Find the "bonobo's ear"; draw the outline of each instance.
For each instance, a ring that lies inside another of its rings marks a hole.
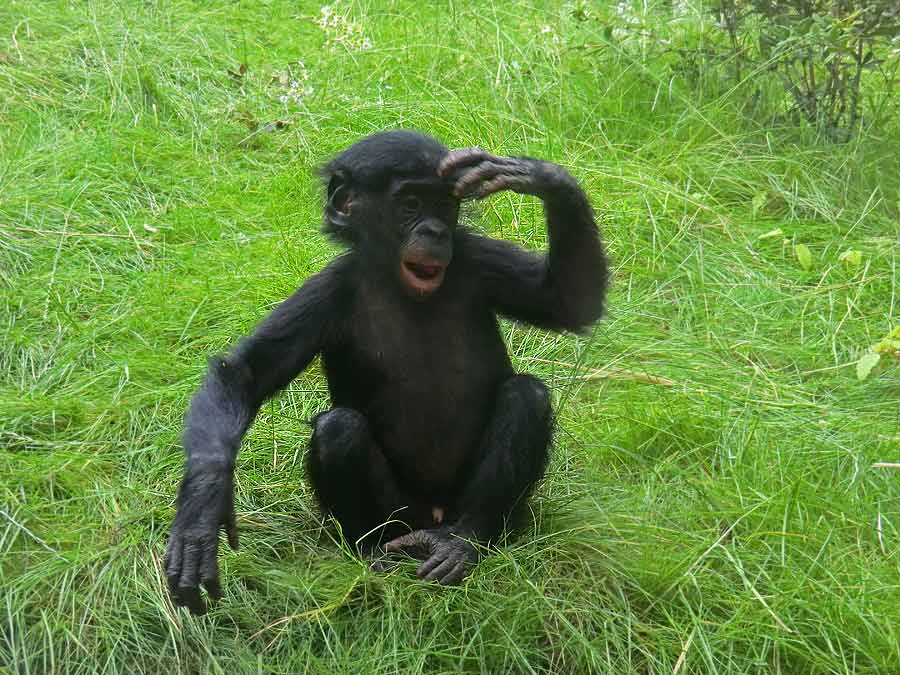
[[[326,226],[331,232],[336,232],[350,228],[350,216],[353,204],[353,193],[346,176],[343,172],[338,171],[331,176],[326,190],[327,200],[325,211]]]

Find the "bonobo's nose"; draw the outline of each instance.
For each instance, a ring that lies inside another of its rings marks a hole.
[[[443,241],[449,237],[449,230],[444,224],[439,221],[432,220],[428,220],[421,223],[417,229],[418,232],[423,236],[434,239],[436,241]]]

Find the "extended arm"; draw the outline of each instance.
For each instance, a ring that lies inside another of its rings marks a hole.
[[[233,501],[233,468],[240,442],[264,401],[285,386],[310,363],[334,328],[330,317],[334,314],[336,278],[332,267],[311,278],[293,295],[272,312],[249,337],[240,342],[228,356],[211,358],[205,381],[193,399],[186,415],[183,442],[187,458],[185,471],[179,492],[177,514],[171,530],[166,556],[166,573],[175,604],[186,605],[195,614],[206,610],[198,588],[201,582],[211,597],[221,596],[217,558],[218,530],[225,527],[232,548],[238,547]]]
[[[459,175],[454,192],[461,198],[471,196],[482,198],[505,189],[537,196],[543,200],[548,229],[549,249],[546,255],[534,254],[506,241],[477,237],[470,238],[472,261],[483,277],[484,291],[489,302],[501,313],[548,329],[578,331],[596,321],[602,314],[608,280],[607,259],[587,196],[572,176],[560,166],[536,159],[515,157],[496,157],[476,148],[450,152],[439,169],[443,175]]]

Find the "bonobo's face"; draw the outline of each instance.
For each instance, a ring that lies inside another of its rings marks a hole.
[[[323,167],[322,174],[326,181],[326,201],[324,231],[334,239],[352,247],[369,272],[374,272],[380,282],[391,277],[406,296],[425,301],[441,287],[452,258],[454,231],[458,222],[459,200],[453,196],[454,176],[440,176],[437,169],[449,150],[435,139],[417,132],[397,130],[373,134],[358,141]]]
[[[399,259],[397,263],[398,278],[403,288],[410,297],[423,300],[432,295],[442,284],[453,254],[453,232],[457,225],[460,201],[453,196],[450,183],[435,176],[434,178],[414,179],[396,179],[391,182],[387,195],[390,213],[388,218],[400,236]]]

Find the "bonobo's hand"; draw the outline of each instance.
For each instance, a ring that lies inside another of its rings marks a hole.
[[[436,581],[444,585],[457,584],[466,576],[477,561],[478,557],[476,550],[470,543],[455,535],[447,528],[417,530],[393,540],[385,545],[384,550],[389,553],[403,552],[424,561],[416,573],[418,577],[430,581]]]
[[[450,151],[440,163],[438,170],[439,176],[455,178],[454,193],[457,198],[462,199],[472,197],[480,199],[502,190],[509,190],[545,198],[562,185],[572,180],[568,173],[560,166],[545,161],[521,157],[503,157],[490,154],[477,147]]]
[[[199,615],[206,613],[206,605],[200,594],[199,585],[203,585],[212,600],[222,597],[217,556],[219,528],[224,527],[232,550],[239,548],[233,501],[233,485],[232,468],[223,466],[206,464],[187,468],[180,488],[177,513],[171,529],[166,553],[165,568],[169,589],[176,605],[185,606],[194,614]]]

